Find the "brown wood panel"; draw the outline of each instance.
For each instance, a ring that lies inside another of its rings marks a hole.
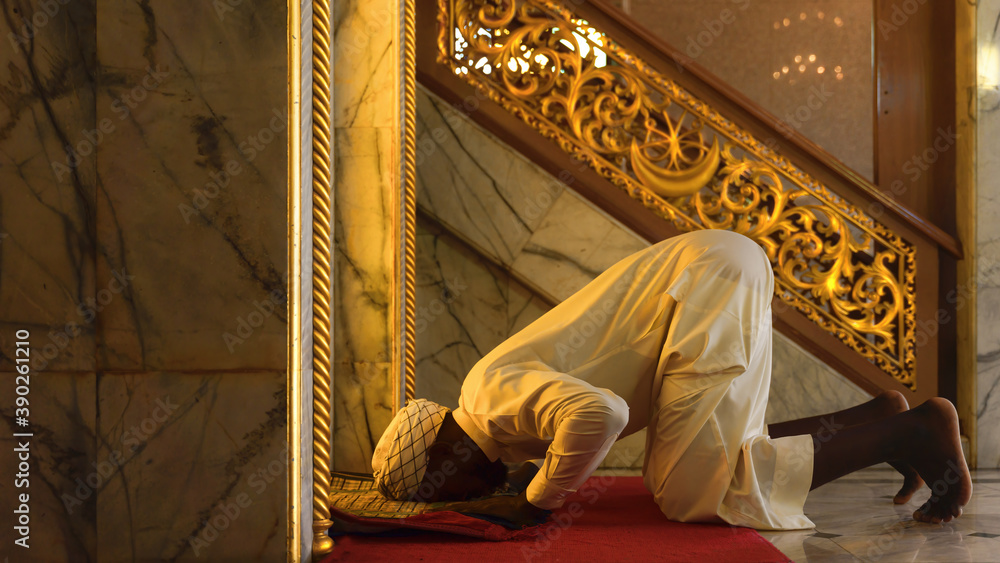
[[[905,0],[876,0],[875,40],[878,101],[876,125],[877,153],[876,183],[882,191],[951,235],[955,234],[955,157],[956,153],[955,104],[955,11],[953,2]]]
[[[875,40],[876,44],[877,96],[876,124],[877,154],[876,182],[882,191],[929,220],[948,234],[957,233],[956,190],[958,142],[956,124],[955,7],[953,2],[887,0],[876,0]],[[938,394],[957,402],[957,313],[954,300],[947,295],[958,287],[957,262],[951,257],[942,257],[938,268],[940,293],[935,307],[950,321],[938,323]]]

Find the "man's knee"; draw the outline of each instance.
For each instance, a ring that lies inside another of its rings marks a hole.
[[[593,422],[600,425],[600,429],[605,435],[620,434],[628,424],[629,416],[629,407],[626,401],[613,393],[594,393],[586,405],[582,406],[581,410],[585,412],[587,417]]]

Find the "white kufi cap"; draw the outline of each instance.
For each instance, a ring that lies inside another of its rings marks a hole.
[[[425,474],[427,463],[427,451],[435,439],[446,414],[451,410],[427,399],[416,399],[409,402],[396,414],[376,446],[372,460],[375,482],[380,492],[385,496],[393,500],[404,501],[409,499],[419,486]]]

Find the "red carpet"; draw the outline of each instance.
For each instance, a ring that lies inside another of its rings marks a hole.
[[[788,562],[787,558],[754,530],[720,525],[674,523],[664,517],[643,485],[640,477],[603,477],[592,477],[561,509],[553,513],[549,523],[533,529],[534,537],[504,541],[489,541],[435,532],[426,532],[402,537],[338,536],[333,553],[322,562],[353,561],[401,563],[411,561],[470,561],[476,563],[521,561],[626,561],[630,562],[655,561],[713,562],[722,561],[763,562]],[[431,515],[421,515],[422,520]]]

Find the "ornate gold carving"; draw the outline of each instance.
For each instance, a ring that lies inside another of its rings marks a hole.
[[[313,371],[313,556],[317,557],[329,553],[335,544],[326,532],[332,524],[328,502],[330,491],[332,444],[332,379],[331,360],[332,338],[331,326],[332,302],[332,233],[331,112],[331,3],[327,0],[316,0],[313,4],[313,88],[312,111],[313,142],[312,146],[313,200]]]
[[[774,266],[777,296],[905,385],[915,389],[915,247],[831,191],[750,134],[554,0],[439,0],[439,61],[450,66],[456,74],[481,90],[484,94],[682,230],[709,228],[740,232],[761,244]]]

